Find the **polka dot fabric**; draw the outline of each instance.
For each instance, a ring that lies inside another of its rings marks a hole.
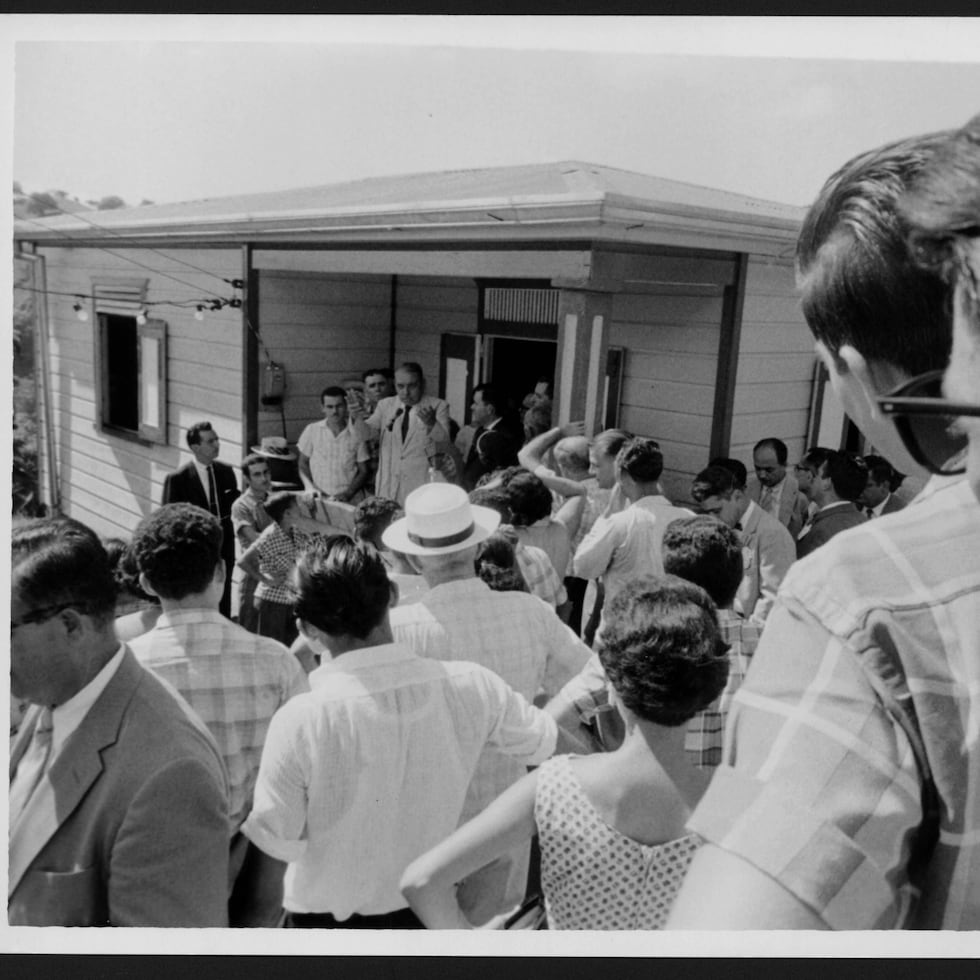
[[[659,929],[663,926],[692,858],[702,841],[697,835],[688,835],[660,845],[643,845],[623,835],[605,823],[586,796],[570,764],[571,756],[556,756],[539,767],[535,812],[541,851],[541,875],[549,930],[620,930]]]

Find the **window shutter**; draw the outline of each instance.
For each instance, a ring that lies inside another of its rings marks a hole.
[[[167,437],[167,378],[166,323],[159,320],[149,320],[144,324],[138,326],[139,386],[139,435],[146,440],[165,444]]]
[[[93,280],[93,295],[96,312],[128,316],[135,316],[144,304],[149,279],[123,278],[103,278]]]
[[[484,319],[490,321],[504,321],[524,323],[558,324],[558,310],[559,290],[548,288],[513,288],[487,287],[484,294]]]

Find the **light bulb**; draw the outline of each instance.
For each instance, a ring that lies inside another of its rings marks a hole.
[[[195,311],[194,316],[196,320],[200,321],[204,321],[204,305],[198,304]]]
[[[141,308],[136,315],[136,323],[141,326],[146,324],[147,320],[147,312],[145,308]]]
[[[89,319],[89,315],[86,309],[80,302],[76,301],[73,307],[77,317],[80,321],[84,322]]]

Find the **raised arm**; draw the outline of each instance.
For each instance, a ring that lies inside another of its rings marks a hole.
[[[549,489],[563,496],[579,496],[585,493],[583,486],[576,481],[567,479],[558,475],[544,463],[544,457],[550,448],[563,438],[576,435],[584,435],[584,421],[574,421],[560,427],[553,428],[534,438],[521,448],[518,453],[518,459],[521,465],[539,477]]]
[[[475,818],[462,826],[444,841],[412,862],[403,874],[400,885],[401,891],[414,911],[429,929],[473,929],[472,925],[465,917],[456,899],[456,883],[530,838],[535,834],[534,808],[537,774],[531,773],[505,791]]]

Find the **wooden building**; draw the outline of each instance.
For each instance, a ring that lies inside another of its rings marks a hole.
[[[375,366],[418,360],[461,424],[466,421],[472,385],[490,378],[521,397],[542,373],[554,378],[557,421],[584,417],[591,432],[614,424],[659,440],[664,451],[666,492],[679,503],[688,499],[691,477],[714,455],[732,455],[751,465],[751,447],[761,436],[780,436],[797,458],[815,427],[814,349],[794,292],[793,249],[804,209],[586,163],[569,162],[371,179],[322,187],[21,221],[15,225],[17,255],[32,267],[42,311],[45,498],[104,534],[128,533],[160,501],[164,476],[187,459],[184,431],[192,422],[209,418],[222,440],[221,458],[234,464],[264,435],[284,435],[292,442],[319,413],[318,391]]]

